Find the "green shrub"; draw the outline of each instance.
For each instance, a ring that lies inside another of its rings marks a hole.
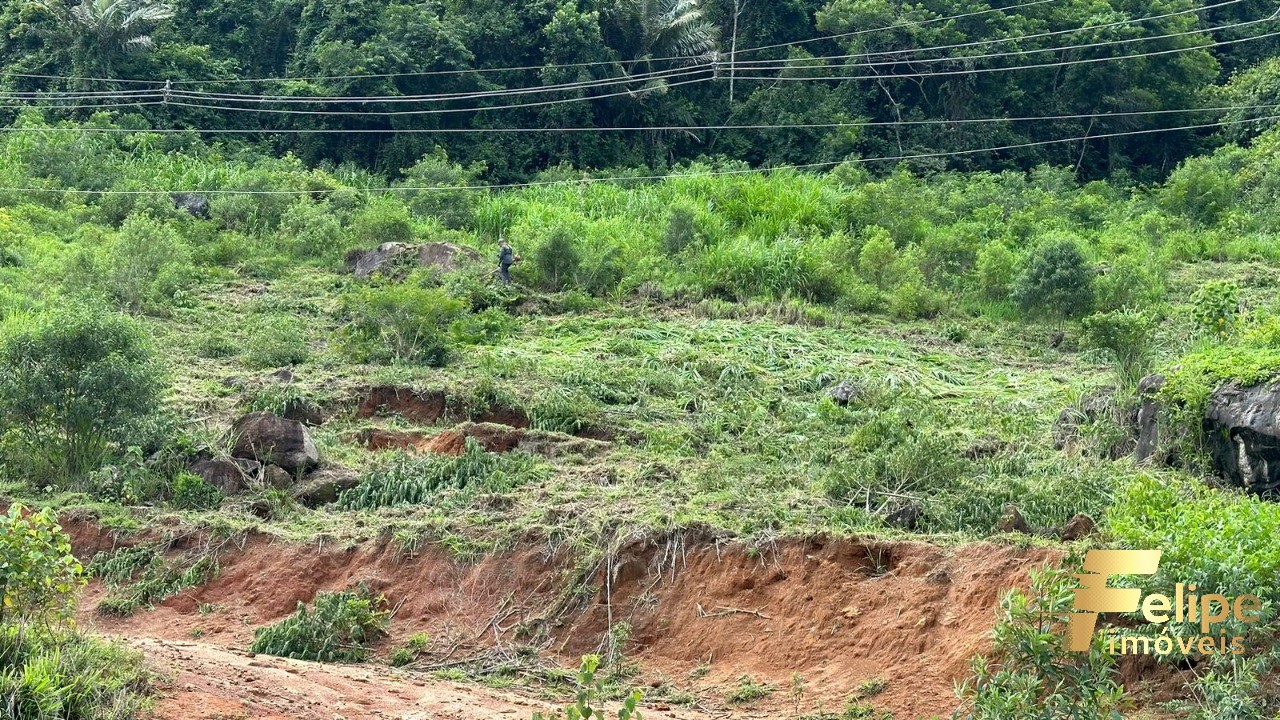
[[[1026,268],[1015,284],[1013,298],[1024,312],[1033,317],[1046,317],[1060,321],[1078,317],[1089,312],[1093,306],[1094,296],[1092,283],[1094,274],[1077,246],[1073,242],[1065,241],[1042,247],[1034,252]]]
[[[259,370],[306,363],[310,356],[310,350],[304,322],[292,316],[280,314],[254,315],[247,324],[248,337],[245,344],[243,361],[249,368]]]
[[[1114,720],[1123,706],[1123,689],[1118,683],[1114,658],[1105,651],[1105,638],[1098,632],[1089,653],[1073,653],[1066,648],[1066,622],[1073,609],[1075,578],[1063,570],[1033,570],[1030,593],[1012,590],[1001,601],[1001,617],[994,630],[994,647],[987,657],[977,656],[973,661],[973,675],[958,687],[964,704],[954,717],[969,720],[1002,720],[1015,717],[1030,720],[1055,720],[1068,717],[1084,720]]]
[[[344,330],[346,351],[356,361],[386,364],[403,363],[442,366],[448,362],[449,350],[447,330],[452,322],[464,312],[464,304],[435,288],[424,288],[408,281],[402,284],[368,287],[350,292],[341,299],[341,311],[347,323]]]
[[[514,334],[519,326],[519,320],[498,307],[491,307],[483,311],[473,314],[464,314],[450,325],[449,334],[453,341],[460,345],[492,345],[498,343]]]
[[[562,712],[555,712],[548,716],[538,712],[534,713],[533,720],[587,720],[604,718],[606,713],[598,706],[606,692],[605,684],[596,676],[602,659],[596,655],[587,655],[582,657],[581,664],[576,680],[579,688],[574,704],[566,707]],[[642,692],[634,689],[623,695],[622,706],[617,713],[618,720],[640,720],[639,704],[642,699]]]
[[[985,245],[978,253],[976,263],[976,288],[982,297],[991,300],[1000,300],[1009,296],[1015,276],[1018,256],[1002,242],[996,241]]]
[[[362,585],[354,590],[318,593],[310,610],[300,603],[294,614],[278,623],[255,631],[252,652],[303,660],[325,662],[362,662],[368,655],[367,643],[384,635],[390,618],[385,599]]]
[[[442,490],[450,488],[473,488],[487,492],[509,492],[515,488],[546,478],[545,467],[531,456],[521,453],[500,454],[487,452],[472,438],[467,438],[464,454],[454,457],[427,455],[420,457],[398,456],[369,471],[360,485],[342,493],[336,502],[340,508],[350,510],[371,510],[384,507],[427,503]]]
[[[146,608],[186,589],[203,585],[219,573],[218,561],[211,555],[195,552],[168,559],[155,547],[142,550],[129,549],[121,561],[113,563],[115,553],[101,553],[91,560],[89,570],[92,575],[105,577],[111,592],[98,606],[98,613],[124,616],[130,614],[139,608]]]
[[[558,230],[534,251],[534,263],[538,271],[543,286],[548,290],[557,291],[565,289],[574,279],[581,265],[581,258],[575,242],[566,230]]]
[[[1200,287],[1192,296],[1191,301],[1193,317],[1202,330],[1217,338],[1222,339],[1234,334],[1240,317],[1240,287],[1229,280],[1212,280]]]
[[[175,478],[172,485],[172,504],[177,508],[192,510],[204,510],[218,508],[223,498],[223,493],[200,477],[188,472],[181,472]]]
[[[173,303],[188,295],[199,283],[200,275],[191,263],[191,253],[174,228],[158,220],[145,216],[131,216],[88,266],[69,269],[68,281],[76,284],[70,288],[74,293],[84,287],[100,288],[117,301],[123,310],[161,315],[167,314]]]
[[[354,242],[358,247],[372,248],[387,242],[410,243],[414,240],[413,224],[407,207],[393,198],[378,198],[371,201],[352,218],[349,229]]]
[[[882,228],[874,226],[866,229],[867,238],[858,254],[858,269],[864,279],[882,290],[887,289],[894,275],[893,270],[899,259],[898,250],[889,233]]]
[[[665,253],[671,256],[678,254],[697,241],[697,219],[695,213],[687,208],[677,207],[671,211],[662,237],[662,247]]]
[[[1120,376],[1128,387],[1134,387],[1150,368],[1152,351],[1152,337],[1155,321],[1148,313],[1132,310],[1118,310],[1110,312],[1096,313],[1085,318],[1082,323],[1084,330],[1083,342],[1087,347],[1105,349],[1114,356]]]
[[[41,630],[4,624],[0,629],[0,704],[4,717],[22,720],[133,720],[147,715],[152,677],[141,653],[76,632],[64,630]]]
[[[432,152],[426,155],[412,167],[402,171],[405,177],[401,187],[433,188],[419,191],[407,190],[401,193],[415,213],[436,217],[446,228],[459,229],[472,225],[476,211],[483,199],[483,191],[472,189],[448,190],[448,188],[475,187],[482,184],[481,179],[486,173],[486,164],[482,162],[475,163],[468,167],[450,161],[445,150],[438,146]]]
[[[140,434],[142,422],[160,406],[161,376],[142,329],[124,317],[94,313],[60,312],[7,322],[0,343],[0,425],[7,426],[23,453],[31,479],[69,482],[82,479],[87,472],[99,466],[112,451]]]
[[[1150,261],[1135,254],[1127,254],[1116,259],[1106,271],[1095,278],[1096,308],[1102,312],[1147,308],[1159,302],[1164,295],[1163,277]]]
[[[0,557],[5,559],[0,565],[0,620],[7,624],[16,620],[43,622],[72,616],[79,586],[84,583],[82,566],[71,554],[70,540],[57,521],[55,514],[47,508],[38,512],[30,511],[19,503],[12,503],[6,514],[0,516]]]

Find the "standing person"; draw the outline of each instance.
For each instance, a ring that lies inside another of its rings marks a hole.
[[[521,259],[518,255],[515,255],[509,244],[504,238],[500,238],[500,247],[498,275],[501,281],[504,285],[510,285],[510,267]]]

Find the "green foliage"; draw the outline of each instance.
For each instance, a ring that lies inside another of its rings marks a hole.
[[[544,468],[531,456],[521,453],[500,454],[487,452],[472,438],[467,438],[465,452],[455,457],[428,455],[419,458],[399,456],[371,470],[357,487],[342,493],[337,500],[342,509],[372,510],[383,507],[429,503],[440,491],[451,488],[468,488],[489,492],[507,492],[545,477]]]
[[[1130,310],[1118,310],[1087,316],[1083,321],[1084,334],[1083,341],[1087,347],[1105,349],[1115,357],[1120,376],[1128,387],[1134,387],[1150,368],[1152,351],[1152,334],[1155,323],[1154,318],[1146,312]]]
[[[326,662],[361,662],[368,657],[368,643],[386,634],[389,617],[385,598],[372,592],[367,586],[362,585],[352,590],[318,593],[310,609],[300,603],[294,614],[278,623],[255,631],[252,652],[304,660]]]
[[[1223,340],[1235,333],[1240,316],[1240,287],[1229,280],[1213,280],[1205,284],[1195,291],[1191,299],[1191,309],[1193,318],[1204,332]]]
[[[473,190],[447,190],[451,187],[473,187],[483,184],[480,179],[486,171],[485,162],[478,162],[467,168],[449,161],[447,152],[438,145],[432,152],[426,155],[412,167],[404,170],[403,187],[434,189],[402,192],[414,213],[436,217],[445,227],[456,229],[471,225],[477,208],[483,198],[481,194]]]
[[[0,621],[10,623],[16,620],[42,622],[69,618],[73,611],[79,586],[84,583],[82,566],[71,554],[70,541],[51,510],[31,511],[19,503],[13,503],[0,518],[0,566]]]
[[[118,316],[86,312],[60,312],[48,315],[9,320],[0,339],[0,418],[23,455],[31,480],[65,483],[77,481],[104,461],[112,450],[140,434],[140,423],[159,405],[160,375],[144,333],[135,323]]]
[[[1280,505],[1241,493],[1220,491],[1196,482],[1141,474],[1121,489],[1107,515],[1108,524],[1117,540],[1128,547],[1162,549],[1159,576],[1149,581],[1154,584],[1192,583],[1231,595],[1254,594],[1272,602],[1280,602],[1280,553],[1267,541],[1280,527]],[[1223,528],[1229,518],[1230,528]]]
[[[687,208],[677,207],[671,211],[662,239],[662,250],[669,255],[677,255],[698,240],[698,234],[697,219],[695,213]]]
[[[298,319],[287,315],[261,314],[249,319],[247,330],[248,336],[244,349],[243,360],[248,367],[259,370],[275,368],[305,363],[310,357],[307,334],[303,322]]]
[[[211,553],[193,552],[167,559],[161,548],[153,546],[141,546],[100,553],[91,560],[88,570],[90,574],[103,578],[110,590],[109,595],[98,605],[98,613],[126,616],[141,608],[148,607],[183,590],[203,585],[219,573],[217,561]]]
[[[886,289],[891,278],[893,269],[899,258],[898,250],[888,231],[874,226],[866,231],[868,236],[858,254],[858,268],[864,279],[882,290]]]
[[[1124,704],[1122,687],[1117,683],[1114,659],[1105,651],[1105,639],[1098,633],[1088,653],[1073,653],[1066,648],[1066,622],[1073,609],[1075,578],[1062,570],[1032,571],[1032,584],[1029,594],[1014,589],[1001,600],[1001,617],[994,630],[994,647],[987,657],[979,656],[973,659],[972,675],[958,687],[964,704],[954,717],[970,720],[1000,720],[1014,717],[1032,720],[1052,720],[1069,717],[1085,720],[1119,720]]]
[[[739,679],[738,684],[724,694],[727,703],[734,704],[747,704],[771,695],[776,689],[766,683],[761,683],[748,675],[742,675]]]
[[[172,486],[172,504],[178,508],[192,510],[202,510],[215,509],[220,505],[224,494],[217,488],[206,482],[203,478],[188,472],[181,472],[174,478]]]
[[[976,261],[976,286],[979,293],[987,299],[996,300],[1008,297],[1012,289],[1017,263],[1017,255],[1002,242],[987,243],[979,252]]]
[[[347,324],[344,329],[346,350],[356,361],[386,364],[399,363],[444,366],[449,358],[448,330],[450,325],[465,310],[462,303],[438,289],[423,287],[409,280],[402,284],[369,286],[352,291],[342,297],[340,311]]]
[[[548,716],[538,712],[534,713],[532,720],[604,720],[607,716],[599,706],[601,696],[605,694],[605,686],[597,675],[601,659],[598,655],[584,655],[576,678],[579,689],[574,704],[568,706],[561,712],[554,712]],[[643,720],[638,706],[642,699],[642,693],[638,690],[633,690],[624,696],[621,707],[617,714],[618,720]]]
[[[146,714],[152,678],[141,653],[75,632],[60,630],[48,632],[8,624],[0,626],[0,707],[5,708],[5,718],[40,720],[133,720]]]
[[[1062,320],[1078,317],[1088,312],[1093,306],[1093,272],[1075,243],[1067,241],[1047,245],[1034,252],[1013,290],[1013,298],[1027,315]]]
[[[534,262],[543,286],[548,290],[557,291],[565,289],[574,279],[582,263],[581,257],[576,244],[567,231],[558,229],[545,242],[538,246],[534,253]]]

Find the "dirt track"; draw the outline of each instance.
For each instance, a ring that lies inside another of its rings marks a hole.
[[[530,718],[534,712],[551,710],[550,705],[518,694],[434,679],[418,673],[396,671],[381,665],[325,665],[246,653],[197,642],[133,638],[129,644],[145,653],[156,670],[172,678],[163,688],[156,715],[158,720],[437,720],[490,720],[495,717]],[[669,720],[705,717],[693,711],[670,712],[647,710],[644,717]]]

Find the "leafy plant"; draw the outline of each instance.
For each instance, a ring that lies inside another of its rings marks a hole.
[[[605,687],[596,674],[600,664],[600,657],[595,655],[584,655],[576,678],[579,688],[575,702],[562,711],[546,715],[540,712],[534,713],[533,720],[603,720],[607,717],[598,704],[605,691]],[[617,714],[618,720],[643,720],[638,706],[642,699],[642,693],[638,690],[633,690],[622,700],[622,705]]]
[[[449,359],[449,345],[447,331],[449,326],[464,310],[462,303],[437,289],[421,287],[411,282],[396,285],[373,286],[351,292],[342,298],[341,311],[348,323],[344,329],[347,351],[358,361],[380,363],[404,363],[442,367]]]
[[[142,421],[158,407],[161,384],[159,370],[142,329],[133,322],[115,315],[69,311],[9,322],[0,341],[0,420],[8,426],[31,463],[31,477],[66,483],[82,479],[87,472],[99,466],[113,449],[139,433]]]
[[[1087,346],[1111,351],[1116,360],[1120,376],[1128,387],[1134,387],[1150,368],[1151,360],[1151,338],[1155,320],[1146,312],[1130,310],[1118,310],[1104,313],[1096,313],[1083,319],[1084,341]]]
[[[360,662],[367,658],[369,649],[366,643],[385,635],[389,617],[385,598],[372,592],[367,586],[362,585],[353,590],[318,593],[310,610],[300,602],[295,613],[283,621],[256,631],[251,651],[295,659],[325,662]]]
[[[557,291],[565,289],[574,279],[582,262],[577,246],[566,230],[558,230],[534,251],[534,262],[545,287],[550,290]]]
[[[969,720],[1001,720],[1014,717],[1030,720],[1053,720],[1069,717],[1085,720],[1119,720],[1124,704],[1123,688],[1117,683],[1114,659],[1105,651],[1105,638],[1099,633],[1088,653],[1073,653],[1066,648],[1066,622],[1073,609],[1075,578],[1065,571],[1048,569],[1033,571],[1030,593],[1015,590],[1006,594],[1001,603],[1001,617],[994,630],[994,647],[989,655],[974,657],[971,676],[957,688],[964,704],[954,717]]]
[[[545,476],[543,469],[531,456],[521,453],[498,454],[488,452],[473,438],[466,438],[464,453],[455,457],[429,455],[417,458],[400,456],[371,471],[358,486],[341,494],[337,504],[344,509],[372,510],[383,507],[426,503],[442,490],[450,488],[474,488],[492,492],[507,491]]]
[[[20,503],[13,503],[0,518],[0,599],[0,621],[7,623],[17,619],[41,622],[70,617],[74,607],[76,590],[84,583],[82,566],[71,554],[70,541],[51,510],[30,511]]]
[[[1202,330],[1219,339],[1225,339],[1235,332],[1240,315],[1240,287],[1234,283],[1226,280],[1212,280],[1200,287],[1191,297],[1192,315]]]
[[[1026,268],[1014,285],[1013,298],[1025,313],[1034,317],[1046,317],[1061,321],[1081,316],[1092,308],[1094,297],[1092,283],[1094,274],[1075,242],[1064,241],[1044,246],[1033,253]]]

